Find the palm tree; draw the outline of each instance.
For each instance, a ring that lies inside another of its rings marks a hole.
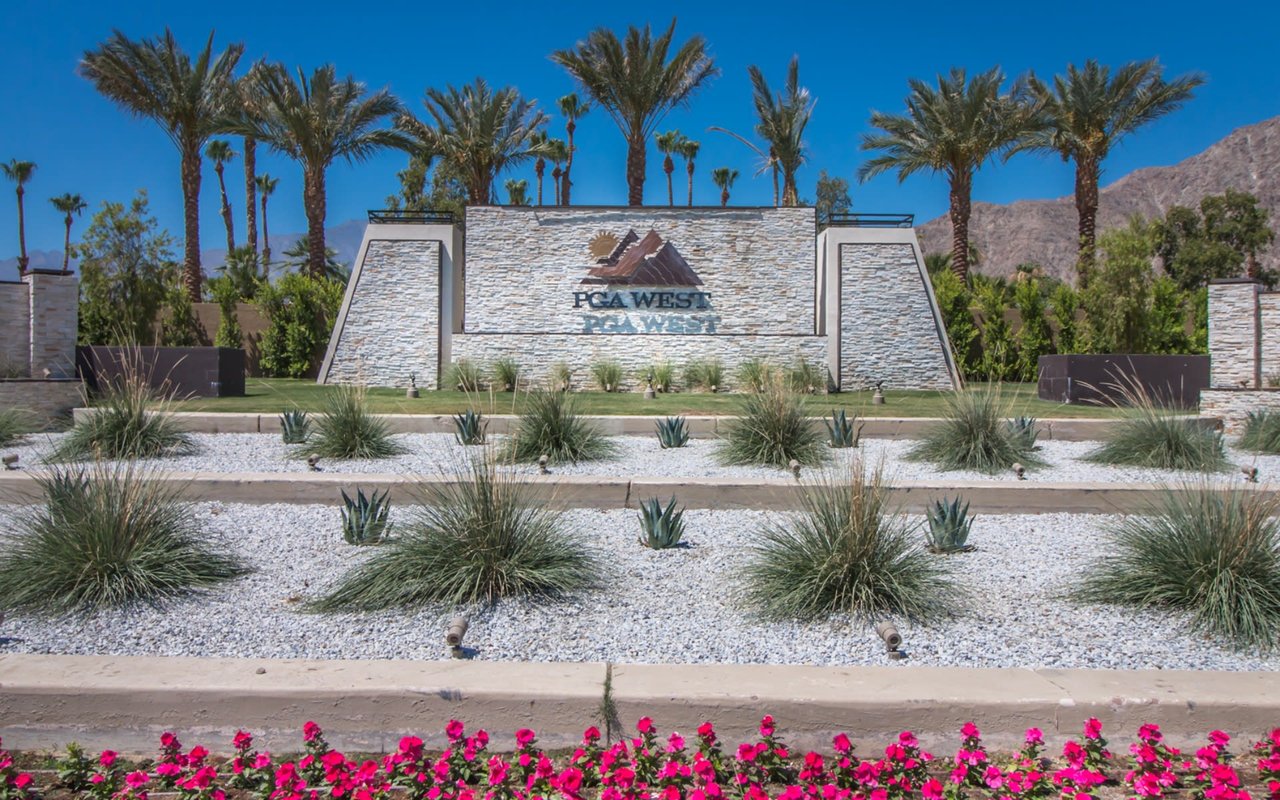
[[[211,140],[206,148],[205,154],[213,162],[219,184],[221,199],[221,214],[226,228],[228,256],[235,250],[234,228],[232,212],[227,195],[224,177],[225,163],[232,160],[237,154],[232,150],[230,143],[224,140]]]
[[[5,177],[16,184],[19,241],[20,253],[18,259],[19,276],[26,274],[29,261],[25,246],[25,226],[24,205],[25,185],[31,178],[36,168],[36,163],[12,159],[8,164],[0,164],[0,170],[3,170]]]
[[[798,57],[792,57],[788,70],[785,92],[774,97],[759,67],[752,65],[747,69],[753,85],[754,103],[759,120],[755,131],[769,146],[769,163],[774,172],[775,188],[775,206],[777,202],[777,173],[782,173],[782,207],[793,207],[799,205],[796,172],[806,159],[803,134],[812,114],[815,103],[805,88],[798,86]]]
[[[591,106],[580,99],[576,93],[571,93],[558,99],[558,104],[561,114],[565,117],[568,148],[568,154],[562,179],[562,203],[566,206],[570,205],[571,173],[576,148],[574,141],[577,120],[589,113]]]
[[[950,217],[952,225],[952,270],[963,280],[969,272],[969,224],[973,173],[995,154],[1008,149],[1026,133],[1030,115],[1026,107],[1009,94],[1001,94],[1004,73],[996,67],[968,79],[964,69],[954,67],[948,75],[938,75],[936,87],[912,78],[904,116],[873,112],[870,124],[884,132],[863,135],[862,149],[885,151],[862,165],[858,173],[861,182],[888,170],[896,170],[900,181],[921,170],[945,173],[950,183]]]
[[[780,199],[779,170],[778,157],[775,149],[772,145],[766,150],[741,135],[727,129],[717,126],[710,126],[707,130],[726,133],[739,141],[748,147],[759,156],[760,166],[755,175],[760,175],[767,171],[771,172],[773,185],[773,206],[778,208]]]
[[[549,134],[539,131],[531,134],[529,141],[530,150],[535,156],[535,173],[537,184],[537,206],[543,206],[543,186],[546,162],[545,152]]]
[[[508,195],[509,204],[515,206],[525,206],[529,204],[527,193],[528,183],[526,180],[507,179],[504,185]]]
[[[400,114],[396,125],[422,144],[437,152],[446,166],[460,177],[467,189],[469,204],[491,204],[494,182],[501,172],[532,157],[531,138],[546,121],[546,116],[535,108],[534,102],[525,100],[513,86],[493,91],[482,77],[472,83],[459,88],[448,86],[445,90],[427,89],[424,104],[434,125],[428,125],[407,113]]]
[[[726,208],[730,195],[730,190],[739,175],[739,171],[725,167],[717,168],[712,171],[712,179],[716,186],[721,189],[721,206]]]
[[[648,25],[642,30],[630,25],[624,41],[611,31],[600,27],[572,49],[555,51],[550,58],[566,69],[592,99],[609,113],[625,137],[628,146],[626,172],[629,206],[643,205],[647,140],[671,108],[687,103],[698,88],[718,72],[708,52],[705,38],[694,35],[668,59],[676,23],[674,19],[668,29],[655,39]]]
[[[299,68],[294,79],[282,65],[263,65],[255,70],[256,91],[260,92],[260,115],[241,114],[229,127],[231,132],[252,137],[300,163],[303,171],[303,195],[308,224],[308,268],[313,276],[322,276],[326,270],[325,222],[326,216],[326,173],[329,166],[340,157],[350,163],[364,161],[383,148],[409,149],[412,143],[400,132],[374,126],[404,111],[400,102],[385,88],[369,94],[365,85],[349,77],[338,79],[332,64],[315,68],[309,79]]]
[[[58,197],[50,198],[50,202],[56,210],[64,214],[65,231],[64,246],[64,259],[63,274],[69,274],[69,261],[70,235],[73,217],[80,215],[88,205],[79,194],[66,193]]]
[[[552,173],[555,196],[554,205],[559,206],[563,205],[562,180],[564,173],[562,166],[568,159],[569,153],[565,140],[555,139],[547,139],[542,146],[542,151],[547,159],[554,165]]]
[[[247,246],[256,254],[258,250],[258,238],[256,213],[257,201],[256,141],[253,136],[243,136],[243,166],[245,189]],[[248,74],[236,82],[236,98],[239,104],[239,112],[250,116],[261,115],[260,96],[257,90],[258,83],[252,71],[260,66],[255,64]]]
[[[199,199],[201,179],[201,151],[206,141],[215,134],[233,102],[233,71],[243,51],[243,45],[234,44],[215,56],[212,50],[213,33],[193,60],[178,44],[168,28],[162,37],[152,40],[132,41],[118,30],[95,50],[84,53],[79,72],[93,83],[99,92],[136,116],[154,119],[179,149],[184,207],[184,282],[191,300],[200,301],[202,280],[199,235]]]
[[[678,130],[672,130],[661,134],[657,134],[655,138],[657,149],[664,155],[663,170],[666,175],[668,187],[668,196],[669,206],[674,206],[673,186],[672,175],[674,171],[674,162],[671,154],[677,150],[683,138]]]
[[[1066,76],[1055,76],[1051,87],[1030,73],[1025,80],[1026,93],[1039,110],[1038,125],[1016,148],[1056,152],[1066,161],[1075,161],[1075,204],[1077,209],[1079,246],[1077,267],[1081,289],[1087,285],[1089,271],[1093,264],[1096,240],[1096,223],[1102,162],[1116,144],[1135,130],[1181,107],[1205,81],[1201,76],[1192,73],[1166,82],[1156,59],[1130,63],[1111,73],[1111,69],[1091,59],[1081,68],[1069,64]]]
[[[263,278],[266,279],[269,273],[271,253],[267,211],[268,199],[277,187],[279,179],[272,177],[268,174],[263,174],[255,177],[255,186],[261,197],[262,229],[263,236],[262,261]]]
[[[678,146],[679,152],[685,160],[688,179],[688,206],[693,207],[693,178],[695,170],[695,160],[700,149],[700,143],[683,136]]]

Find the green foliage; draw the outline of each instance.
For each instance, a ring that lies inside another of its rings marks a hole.
[[[356,498],[352,498],[342,489],[343,506],[341,510],[343,535],[346,542],[353,545],[363,545],[376,544],[382,541],[388,529],[388,522],[390,507],[389,490],[384,490],[380,493],[376,491],[370,496],[366,496],[362,489],[357,488]]]
[[[825,169],[820,171],[816,186],[816,199],[814,203],[817,224],[820,229],[828,225],[833,214],[846,213],[851,209],[852,203],[849,194],[849,183],[847,179],[828,175]]]
[[[972,310],[973,300],[969,287],[951,271],[949,255],[936,271],[930,271],[936,300],[951,344],[957,367],[966,378],[975,377],[980,369],[981,355],[979,333],[975,324]]]
[[[1092,353],[1146,353],[1150,317],[1152,261],[1155,254],[1152,228],[1136,216],[1124,227],[1106,231],[1098,239],[1103,257],[1091,272],[1088,286],[1082,298]]]
[[[1160,406],[1138,383],[1121,380],[1117,385],[1127,408],[1123,416],[1112,424],[1107,441],[1084,458],[1095,463],[1115,464],[1154,468],[1210,472],[1222,470],[1227,465],[1223,434],[1202,425],[1199,420]]]
[[[156,343],[156,323],[158,314],[169,299],[169,289],[177,284],[178,268],[172,253],[173,240],[150,214],[146,192],[140,191],[127,208],[123,203],[105,202],[93,217],[79,244],[72,248],[80,263],[80,304],[78,340],[80,344],[119,345],[151,345]]]
[[[642,545],[654,550],[672,548],[679,545],[684,531],[683,513],[685,508],[676,509],[676,499],[673,495],[665,509],[657,498],[639,502],[641,530],[640,541]]]
[[[655,422],[657,438],[662,449],[678,448],[686,446],[689,439],[689,435],[686,425],[686,419],[682,416],[670,417]]]
[[[910,460],[931,462],[943,470],[974,470],[990,474],[1009,469],[1017,462],[1029,469],[1043,465],[1043,461],[1033,454],[1034,443],[1008,423],[1009,410],[997,389],[977,389],[957,392],[947,399],[946,416],[938,423],[929,427],[916,445],[907,455]]]
[[[77,424],[57,443],[50,458],[54,461],[98,460],[151,458],[189,454],[195,450],[194,440],[168,412],[171,402],[168,397],[154,395],[138,365],[133,362],[125,362],[124,375],[114,380],[99,376],[99,395],[93,401],[94,413]]]
[[[221,278],[226,279],[232,284],[237,300],[248,302],[254,299],[263,280],[260,274],[259,254],[246,245],[238,247],[226,255],[223,265],[218,269]]]
[[[343,298],[344,285],[341,281],[314,277],[302,272],[290,272],[280,277],[274,284],[265,282],[259,286],[255,302],[269,323],[259,343],[260,365],[272,377],[304,377],[313,371],[326,346]]]
[[[166,601],[243,575],[249,571],[234,558],[217,550],[175,487],[133,467],[99,468],[91,472],[61,468],[35,478],[45,497],[45,504],[19,517],[16,530],[0,557],[0,608],[45,615]]]
[[[974,274],[972,278],[975,286],[974,297],[974,308],[980,320],[980,331],[982,355],[980,365],[981,374],[987,381],[1002,381],[1016,376],[1018,367],[1018,354],[1010,325],[1006,317],[1008,310],[1008,287],[1004,279],[986,279]]]
[[[465,392],[479,392],[483,389],[484,373],[483,368],[479,364],[466,359],[458,359],[445,370],[444,386]]]
[[[391,608],[411,608],[437,604],[448,606],[492,601],[511,596],[556,596],[586,588],[594,582],[598,568],[588,550],[564,531],[561,516],[527,495],[524,486],[498,470],[492,462],[475,459],[452,480],[428,483],[421,488],[421,501],[409,522],[397,524],[398,536],[388,541],[367,561],[348,572],[333,589],[310,605],[317,611],[381,610]]]
[[[368,412],[364,388],[357,386],[340,386],[324,396],[323,405],[324,413],[314,421],[314,430],[303,456],[313,454],[326,458],[339,459],[379,459],[392,457],[408,452],[392,438],[386,422],[372,415]]]
[[[858,418],[856,411],[852,419],[848,418],[844,409],[833,410],[831,412],[831,420],[825,423],[828,433],[828,447],[842,449],[859,447],[861,431],[864,425]]]
[[[878,471],[869,477],[859,460],[846,481],[827,480],[805,490],[799,512],[760,531],[759,542],[752,546],[752,557],[745,571],[745,601],[765,618],[814,620],[838,613],[868,620],[881,615],[900,615],[911,619],[928,618],[947,612],[959,595],[948,560],[930,558],[921,545],[914,526],[890,503],[890,487]]]
[[[646,380],[651,379],[655,391],[662,393],[671,393],[675,387],[675,366],[669,361],[655,362],[646,373]]]
[[[1017,362],[1014,373],[1022,381],[1037,381],[1039,377],[1038,358],[1053,352],[1053,345],[1047,317],[1047,308],[1041,282],[1034,278],[1025,278],[1014,284],[1013,302],[1020,315],[1021,325],[1015,337]]]
[[[25,410],[12,407],[0,408],[0,446],[8,445],[19,440],[32,429],[31,423]]]
[[[1258,257],[1275,241],[1269,222],[1269,211],[1251,194],[1228,189],[1223,195],[1206,195],[1201,201],[1199,211],[1181,206],[1172,206],[1155,228],[1156,254],[1160,257],[1166,272],[1185,290],[1203,287],[1211,280],[1255,274],[1273,289],[1279,276],[1272,271],[1258,269]]]
[[[1244,430],[1237,444],[1240,449],[1256,452],[1272,454],[1280,454],[1280,411],[1269,409],[1258,410],[1247,413]]]
[[[310,421],[306,411],[297,409],[283,411],[279,418],[282,431],[282,441],[286,444],[302,444],[306,442],[310,434]]]
[[[1078,601],[1187,612],[1190,625],[1197,632],[1248,646],[1274,648],[1280,640],[1280,534],[1277,500],[1267,494],[1203,483],[1170,490],[1144,514],[1126,516],[1112,526],[1104,557],[1088,571],[1073,593]]]
[[[826,369],[822,366],[812,363],[801,357],[796,363],[786,369],[785,375],[788,386],[792,391],[804,394],[814,394],[825,391],[827,387]]]
[[[97,771],[97,764],[95,760],[90,758],[82,747],[75,742],[69,742],[66,747],[66,755],[57,759],[54,768],[58,786],[71,792],[79,793],[88,790],[91,786],[91,778]]]
[[[494,387],[500,391],[507,392],[513,392],[519,387],[520,366],[514,358],[504,357],[496,360],[491,367]]]
[[[1067,354],[1079,352],[1077,315],[1080,305],[1079,295],[1070,285],[1063,283],[1054,288],[1049,301],[1049,310],[1057,329],[1057,335],[1055,348],[1058,353]]]
[[[206,283],[212,296],[219,307],[220,320],[213,344],[218,347],[237,348],[243,347],[243,334],[238,321],[236,305],[240,298],[239,289],[230,278],[224,276],[211,279]]]
[[[551,463],[589,461],[611,458],[616,452],[617,444],[577,414],[574,397],[562,391],[532,392],[516,423],[516,429],[503,448],[503,456],[517,462],[535,462],[545,454]]]
[[[738,367],[736,376],[740,390],[750,392],[763,392],[775,381],[777,374],[773,366],[759,358],[750,358],[743,361]]]
[[[548,379],[550,390],[567,392],[572,389],[573,371],[565,362],[558,362],[552,366]]]
[[[960,497],[949,502],[945,499],[935,501],[926,507],[926,513],[928,532],[928,549],[935,553],[944,553],[961,552],[974,549],[966,544],[974,519],[968,515],[970,504],[966,501],[962,507]]]
[[[157,343],[162,346],[171,347],[190,347],[199,346],[207,342],[207,337],[195,314],[194,305],[186,288],[174,275],[166,290],[166,308],[161,316]]]
[[[1146,351],[1153,353],[1179,354],[1191,352],[1191,343],[1187,328],[1189,304],[1189,293],[1182,291],[1174,280],[1166,276],[1158,276],[1151,283],[1151,306],[1147,324],[1147,336]]]
[[[827,459],[822,434],[807,417],[805,404],[801,398],[787,391],[780,380],[772,380],[760,391],[745,395],[741,398],[739,416],[728,423],[725,438],[717,452],[717,457],[722,463],[772,466],[785,469],[793,459],[805,466],[819,465]]]
[[[468,408],[464,413],[456,414],[453,417],[455,428],[455,439],[460,445],[467,446],[482,445],[486,442],[487,421],[483,421],[483,414]]]
[[[723,365],[719,360],[713,359],[706,360],[692,360],[685,365],[683,372],[683,380],[685,387],[691,391],[698,390],[712,392],[724,389]]]
[[[595,361],[591,366],[591,372],[597,386],[604,392],[616,392],[621,390],[621,382],[623,374],[622,368],[616,361],[608,360]]]
[[[1018,416],[1008,421],[1010,432],[1021,441],[1023,447],[1030,452],[1037,449],[1037,442],[1039,433],[1037,419],[1029,416]]]

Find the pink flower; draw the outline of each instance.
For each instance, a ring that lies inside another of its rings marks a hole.
[[[972,722],[967,722],[962,726],[961,733],[965,738],[980,738],[980,732],[976,725]]]
[[[709,743],[714,743],[716,740],[716,736],[713,725],[709,720],[698,727],[697,732],[700,738]]]
[[[924,800],[941,800],[943,793],[943,784],[935,778],[929,778],[921,787],[921,793]]]
[[[1230,738],[1226,733],[1220,730],[1214,730],[1207,735],[1212,744],[1220,748],[1224,748],[1229,744]]]
[[[527,746],[533,742],[536,738],[534,730],[523,728],[516,731],[515,736],[517,745],[522,748]]]
[[[582,785],[583,777],[582,771],[572,767],[569,767],[559,774],[557,780],[558,788],[563,792],[570,795],[576,795],[579,791]]]
[[[846,754],[853,750],[853,745],[848,736],[844,733],[838,733],[833,739],[833,745],[835,750],[841,754]]]
[[[763,737],[770,737],[774,734],[775,730],[774,718],[770,715],[766,715],[761,720],[759,728],[760,735]]]
[[[1102,732],[1102,724],[1097,718],[1089,718],[1084,725],[1084,735],[1086,738],[1095,739],[1100,737]]]
[[[744,743],[739,745],[737,752],[738,760],[745,762],[751,762],[755,760],[756,754],[756,750],[754,746],[748,743]]]
[[[125,783],[131,789],[137,789],[145,785],[150,781],[150,777],[148,773],[144,771],[135,771],[125,775]]]
[[[646,716],[641,718],[637,723],[636,728],[642,734],[649,734],[654,731],[654,727],[652,719]]]
[[[314,741],[321,736],[322,732],[320,726],[313,721],[307,721],[303,727],[303,737],[305,742],[310,742]]]
[[[676,753],[682,751],[685,746],[685,740],[679,733],[674,732],[668,737],[667,750],[668,753]]]
[[[445,728],[446,735],[451,742],[456,741],[464,736],[465,729],[463,723],[457,720],[450,720],[447,724]]]
[[[233,737],[233,747],[237,750],[243,751],[252,748],[253,738],[251,734],[242,730],[238,730]]]
[[[103,750],[98,759],[100,764],[104,768],[110,768],[115,763],[118,754],[114,751],[108,750]]]
[[[1028,728],[1025,735],[1025,740],[1026,744],[1043,745],[1043,732],[1038,728]]]
[[[590,726],[584,732],[583,739],[585,743],[589,744],[599,740],[601,737],[601,733],[596,726]]]
[[[13,779],[13,785],[20,790],[25,789],[33,783],[33,779],[31,775],[27,773],[18,773]]]
[[[1158,725],[1148,723],[1143,725],[1139,728],[1138,735],[1139,739],[1158,742],[1163,738]]]

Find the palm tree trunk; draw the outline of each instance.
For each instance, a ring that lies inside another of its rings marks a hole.
[[[199,196],[201,181],[201,156],[199,142],[188,142],[182,147],[181,173],[184,209],[184,262],[183,281],[192,302],[199,302],[201,298],[202,273],[200,255],[199,228]]]
[[[730,195],[729,191],[727,188],[723,188],[721,194],[721,206],[726,208]]]
[[[562,203],[561,197],[561,182],[562,172],[561,168],[558,166],[553,169],[552,174],[554,185],[554,190],[555,196],[554,205],[559,207]]]
[[[779,206],[779,173],[777,161],[771,156],[770,162],[773,182],[773,203],[775,208]]]
[[[221,199],[221,213],[227,233],[227,252],[228,258],[235,249],[233,216],[226,191],[224,176],[224,167],[222,163],[216,163],[215,170],[218,179]]]
[[[1092,159],[1087,158],[1077,161],[1075,181],[1075,201],[1078,217],[1078,241],[1079,247],[1077,265],[1078,287],[1082,290],[1086,288],[1096,259],[1096,219],[1099,201],[1099,165]]]
[[[969,238],[968,229],[971,210],[971,175],[966,173],[961,175],[953,176],[951,181],[949,214],[952,225],[953,240],[951,266],[953,271],[962,281],[966,280],[969,269]]]
[[[562,176],[561,199],[563,206],[570,206],[570,194],[571,182],[570,175],[574,154],[574,133],[576,129],[576,125],[572,118],[566,121],[566,126],[568,149],[568,155]]]
[[[798,206],[799,202],[794,170],[783,170],[782,206],[787,207],[793,207]]]
[[[269,236],[267,208],[268,204],[268,196],[265,192],[261,198],[262,222],[263,241],[262,258],[262,276],[265,281],[269,276],[269,269],[271,252]]]
[[[312,277],[320,277],[325,273],[326,259],[325,242],[326,194],[324,169],[308,167],[304,169],[304,202],[308,225],[308,265]]]
[[[628,140],[628,147],[626,169],[626,176],[628,187],[628,206],[642,206],[645,177],[646,157],[646,143],[644,138],[637,134]]]
[[[70,236],[71,227],[73,222],[71,213],[67,212],[64,221],[65,225],[64,246],[64,257],[63,274],[69,274],[69,258]]]
[[[537,182],[537,188],[538,206],[543,206],[543,185],[545,169],[545,160],[540,156],[535,163],[535,171]]]
[[[695,165],[693,160],[688,160],[686,166],[688,178],[688,207],[693,207],[693,178],[695,170]]]
[[[258,250],[258,244],[256,210],[257,203],[256,190],[256,140],[251,137],[245,137],[243,141],[243,160],[245,180],[247,245],[256,254]]]
[[[16,188],[17,200],[20,253],[18,263],[20,276],[26,273],[29,263],[25,245],[24,189],[20,182]]]
[[[669,207],[674,207],[673,182],[674,163],[669,153],[665,157],[663,167],[667,179]]]

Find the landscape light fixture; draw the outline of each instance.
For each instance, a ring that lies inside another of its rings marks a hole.
[[[883,391],[883,386],[884,380],[875,381],[875,389],[871,399],[872,404],[879,405],[885,404],[885,397]]]
[[[799,479],[801,475],[801,465],[799,461],[794,458],[790,460],[788,467],[796,479]]]
[[[540,474],[545,475],[549,474],[548,466],[549,460],[548,455],[544,454],[538,458],[538,465]]]
[[[462,641],[468,629],[468,620],[464,617],[459,616],[451,620],[446,630],[445,641],[450,650],[450,653],[453,658],[462,658],[463,654]]]
[[[885,644],[887,656],[893,660],[900,660],[906,656],[901,650],[902,638],[895,625],[887,621],[878,623],[874,627],[875,632]]]
[[[410,372],[410,386],[406,391],[406,397],[410,399],[419,398],[419,391],[416,384],[416,373]]]
[[[309,455],[306,461],[309,469],[316,472],[321,471],[321,467],[319,466],[320,456],[314,453]]]
[[[21,468],[19,464],[19,454],[9,454],[4,456],[3,457],[2,462],[6,470],[18,470]]]
[[[1012,465],[1012,469],[1018,480],[1025,480],[1025,467],[1020,463],[1015,463]]]
[[[1258,483],[1258,477],[1259,471],[1257,466],[1252,465],[1241,466],[1241,471],[1248,483]]]

